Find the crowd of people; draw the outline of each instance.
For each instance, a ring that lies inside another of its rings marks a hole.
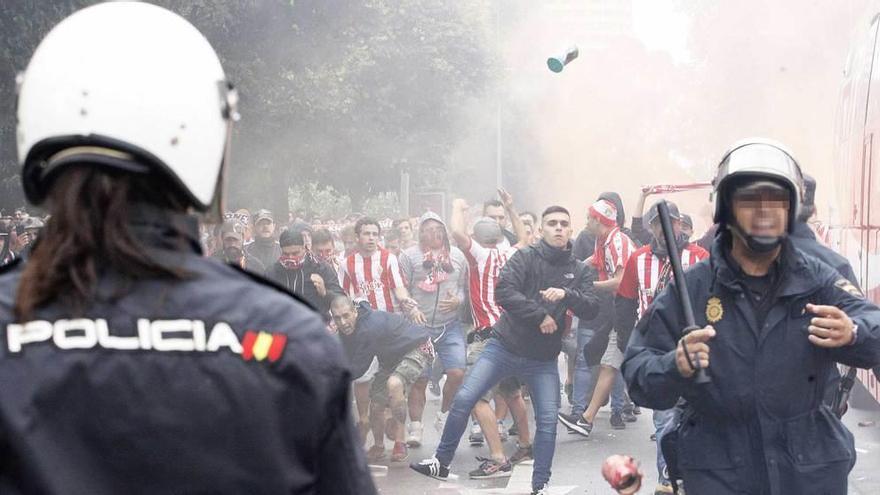
[[[570,433],[590,437],[598,410],[610,401],[610,429],[624,429],[642,413],[629,397],[620,369],[633,327],[672,277],[656,203],[644,212],[646,200],[658,191],[646,187],[628,224],[620,194],[604,192],[587,208],[587,224],[576,233],[567,209],[554,205],[540,215],[517,211],[511,195],[502,189],[475,211],[462,199],[453,200],[448,224],[437,212],[425,212],[422,217],[378,220],[354,213],[341,220],[303,219],[304,214],[291,214],[280,223],[269,210],[226,212],[223,224],[201,229],[205,254],[264,276],[296,294],[320,312],[330,332],[337,334],[351,360],[359,430],[370,462],[408,460],[408,448],[422,446],[424,410],[428,385],[441,397],[441,408],[431,423],[443,436],[435,457],[414,465],[415,470],[442,479],[470,417],[470,445],[487,447],[488,453],[468,475],[475,479],[509,476],[516,463],[535,458],[535,490],[548,483],[558,420]],[[694,242],[692,218],[668,202],[684,269],[707,257],[713,233]],[[673,408],[653,411],[654,441],[674,422]],[[571,408],[560,412],[560,386],[556,381],[556,357],[561,353],[568,365],[561,389]],[[673,492],[664,458],[657,449],[658,493]],[[529,425],[524,396],[529,396],[535,408],[535,426]],[[503,442],[516,435],[516,448],[506,453]],[[465,373],[480,379],[462,389]],[[529,330],[530,321],[539,323],[540,334]],[[390,457],[386,452],[386,439],[392,442]],[[509,260],[508,279],[501,276]]]
[[[469,474],[472,480],[510,476],[515,464],[534,458],[534,491],[539,494],[549,481],[558,421],[572,434],[590,437],[599,409],[611,402],[610,429],[621,429],[637,421],[642,409],[631,400],[621,370],[634,327],[650,310],[655,299],[671,281],[672,270],[659,216],[658,201],[644,212],[649,197],[662,189],[643,188],[634,214],[628,224],[620,194],[603,192],[586,208],[587,223],[576,233],[568,209],[551,205],[540,214],[517,210],[511,195],[502,189],[475,211],[464,199],[454,199],[447,222],[439,213],[427,211],[419,217],[379,220],[355,213],[341,219],[304,219],[305,213],[290,214],[281,222],[269,209],[226,211],[220,224],[201,224],[199,238],[203,254],[270,280],[295,295],[317,311],[344,348],[352,373],[357,425],[369,462],[403,462],[409,459],[409,448],[422,446],[428,387],[441,398],[440,409],[430,423],[443,435],[434,457],[411,465],[418,473],[444,480],[458,444],[470,421],[469,444],[489,449]],[[799,248],[826,261],[851,283],[857,283],[848,262],[818,241],[808,222],[814,213],[815,180],[804,175],[802,207],[789,237]],[[681,265],[684,270],[709,257],[717,226],[695,241],[692,218],[667,200]],[[0,218],[4,239],[2,258],[7,263],[26,255],[46,221],[20,208],[13,217]],[[672,493],[674,485],[659,445],[664,433],[677,423],[676,407],[654,408],[652,440],[657,441],[658,494]],[[560,382],[556,370],[558,355],[565,360],[567,372]],[[532,399],[535,425],[529,424],[524,397]],[[518,438],[513,451],[503,447],[510,436]],[[561,410],[560,392],[567,400],[569,410]],[[386,439],[392,443],[390,456],[386,452]]]
[[[0,277],[0,326],[6,334],[0,368],[0,485],[5,493],[302,493],[370,495],[376,491],[365,461],[407,462],[410,448],[423,445],[425,422],[442,434],[432,456],[409,464],[420,475],[446,481],[461,437],[489,449],[469,475],[475,479],[510,476],[514,464],[533,459],[532,495],[548,495],[558,426],[585,438],[594,433],[598,408],[611,401],[610,429],[624,429],[650,407],[657,444],[658,495],[685,489],[691,494],[844,494],[856,456],[853,437],[840,420],[838,363],[865,369],[880,365],[880,308],[864,298],[846,261],[819,243],[806,223],[814,213],[815,184],[781,143],[754,139],[737,143],[722,155],[715,172],[713,228],[693,243],[693,220],[668,200],[643,209],[655,189],[646,188],[629,225],[618,193],[583,199],[586,226],[576,228],[569,208],[554,203],[535,213],[519,212],[511,195],[503,189],[476,209],[458,197],[450,209],[390,222],[353,214],[342,221],[304,221],[299,214],[282,220],[268,210],[227,212],[221,225],[198,225],[192,210],[217,213],[239,98],[208,41],[187,21],[168,10],[143,2],[109,2],[79,10],[46,35],[19,81],[17,139],[23,187],[28,203],[46,209],[45,223],[22,212],[1,221],[6,235]],[[428,387],[441,398],[435,417],[424,418]],[[637,476],[614,485],[622,494],[638,490]],[[564,380],[556,367],[561,354],[568,362]],[[534,409],[533,423],[526,412],[526,393]],[[508,436],[517,436],[516,449],[504,447]]]

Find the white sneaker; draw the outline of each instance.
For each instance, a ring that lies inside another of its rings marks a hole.
[[[442,433],[445,427],[447,416],[448,418],[448,411],[445,413],[439,411],[436,413],[436,417],[434,425],[436,430],[441,433]]]
[[[502,442],[506,442],[508,440],[509,436],[508,432],[504,425],[503,421],[498,421],[497,426],[498,424],[498,430],[500,439]]]
[[[408,433],[406,441],[408,447],[417,448],[421,446],[422,442],[423,424],[420,422],[411,422],[408,426]]]

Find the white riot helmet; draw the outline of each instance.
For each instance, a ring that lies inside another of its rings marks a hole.
[[[736,234],[742,236],[753,251],[768,251],[779,245],[781,238],[760,238],[745,234],[732,217],[730,197],[734,189],[746,182],[758,180],[767,180],[788,190],[790,201],[788,224],[787,228],[790,233],[795,224],[800,204],[803,176],[799,165],[789,150],[782,144],[771,140],[760,138],[749,138],[737,142],[725,153],[720,162],[713,182],[715,194],[714,222],[726,225]]]
[[[218,57],[204,36],[185,19],[161,7],[139,2],[110,2],[86,8],[61,21],[40,43],[24,73],[20,76],[17,115],[17,143],[25,194],[30,203],[41,205],[56,174],[67,165],[87,163],[131,172],[157,174],[177,188],[196,209],[206,210],[222,197],[222,180],[232,122],[237,120],[237,95],[227,81]]]

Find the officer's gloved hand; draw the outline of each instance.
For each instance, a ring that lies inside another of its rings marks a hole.
[[[679,344],[676,349],[676,364],[680,374],[687,379],[693,376],[697,368],[705,369],[709,367],[709,360],[710,348],[708,343],[715,335],[715,329],[710,325],[701,329],[692,331],[688,333],[680,339]]]

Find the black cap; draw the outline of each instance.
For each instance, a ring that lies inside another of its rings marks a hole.
[[[670,216],[673,219],[680,219],[681,217],[679,210],[676,204],[670,201],[660,200],[653,204],[645,217],[645,222],[649,225],[655,221],[659,217],[658,206],[659,203],[665,201],[667,204]]]

